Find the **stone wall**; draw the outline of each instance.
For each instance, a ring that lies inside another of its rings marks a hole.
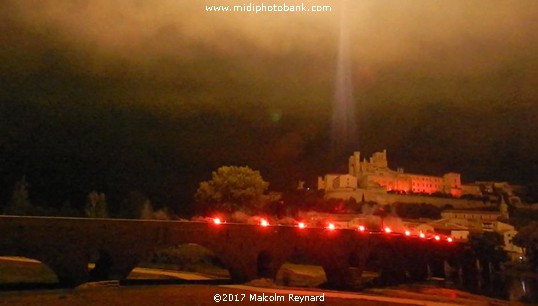
[[[349,199],[354,197],[357,202],[361,202],[363,198],[367,202],[372,201],[382,205],[398,203],[409,203],[430,204],[440,208],[446,205],[452,205],[454,209],[479,209],[487,207],[494,207],[497,205],[486,202],[453,198],[443,198],[427,196],[389,194],[382,191],[375,191],[364,189],[357,189],[353,191],[327,191],[324,197],[329,198]]]

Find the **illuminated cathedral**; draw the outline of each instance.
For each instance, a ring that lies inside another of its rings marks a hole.
[[[432,176],[419,174],[405,173],[403,169],[398,167],[396,171],[388,168],[387,151],[383,150],[382,152],[376,152],[368,159],[361,160],[361,152],[355,152],[349,158],[348,168],[349,170],[347,174],[328,174],[323,177],[318,177],[318,189],[328,191],[344,190],[353,191],[358,189],[373,190],[406,194],[415,193],[431,194],[436,193],[448,194],[458,198],[462,193],[462,187],[460,174],[451,172],[447,173],[442,176]]]

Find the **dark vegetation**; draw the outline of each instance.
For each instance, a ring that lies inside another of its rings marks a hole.
[[[498,270],[500,269],[500,263],[505,262],[508,260],[506,253],[502,248],[503,244],[504,246],[503,238],[500,234],[493,232],[485,232],[481,233],[471,233],[469,237],[469,241],[468,245],[474,251],[474,255],[477,259],[482,262],[488,262],[492,263],[495,269]]]
[[[24,176],[21,180],[17,181],[13,190],[12,195],[10,200],[4,209],[3,213],[10,215],[43,216],[77,217],[98,218],[107,218],[111,217],[115,218],[136,219],[170,219],[171,215],[167,209],[154,210],[149,199],[140,193],[133,192],[129,194],[127,198],[118,205],[109,208],[106,195],[95,191],[90,192],[86,197],[85,206],[81,208],[74,208],[69,202],[65,202],[61,207],[50,207],[34,205],[31,201],[29,195],[29,185]]]
[[[521,199],[523,203],[538,203],[538,182],[532,182],[528,184],[517,190],[516,191],[516,195],[518,195]]]
[[[538,210],[525,209],[523,208],[518,209],[514,209],[509,207],[509,211],[510,215],[509,223],[515,226],[518,230],[534,221],[538,221]]]
[[[433,205],[429,204],[397,203],[395,205],[397,215],[402,218],[407,219],[417,219],[421,218],[438,219],[441,217],[440,212],[441,214],[441,209]],[[448,205],[447,208],[451,208]]]
[[[538,221],[532,221],[518,230],[518,234],[513,238],[514,243],[519,246],[525,248],[528,263],[533,272],[538,272]]]
[[[197,203],[197,210],[203,214],[208,212],[217,211],[231,213],[235,211],[244,211],[250,213],[255,213],[259,211],[265,203],[263,196],[269,185],[269,182],[264,181],[260,173],[247,167],[227,166],[222,166],[212,173],[212,177],[210,180],[201,182],[195,195],[195,199]]]

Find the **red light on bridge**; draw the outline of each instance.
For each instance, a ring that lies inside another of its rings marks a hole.
[[[260,222],[260,226],[265,227],[269,226],[269,222],[265,219],[261,219]]]
[[[438,241],[440,240],[440,236],[439,235],[435,235],[434,238],[437,242]]]
[[[213,221],[214,224],[218,225],[222,223],[221,219],[219,218],[214,218]]]
[[[384,231],[386,232],[384,233],[391,233],[392,231],[389,227],[385,227]]]
[[[306,227],[305,223],[301,222],[299,222],[297,226],[301,229],[307,228]]]
[[[333,223],[329,223],[327,227],[327,229],[333,231],[331,230],[335,230],[335,225]]]
[[[405,233],[406,236],[410,236],[410,234],[411,234],[409,230],[406,230]]]
[[[359,231],[364,232],[366,230],[365,226],[362,225],[361,224],[358,228]]]

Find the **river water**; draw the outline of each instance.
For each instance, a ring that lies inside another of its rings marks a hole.
[[[508,276],[501,274],[495,274],[488,277],[474,275],[465,277],[454,275],[444,280],[442,286],[448,288],[452,288],[476,294],[484,295],[489,297],[511,301],[517,301],[534,304],[538,303],[538,277],[530,275]]]

